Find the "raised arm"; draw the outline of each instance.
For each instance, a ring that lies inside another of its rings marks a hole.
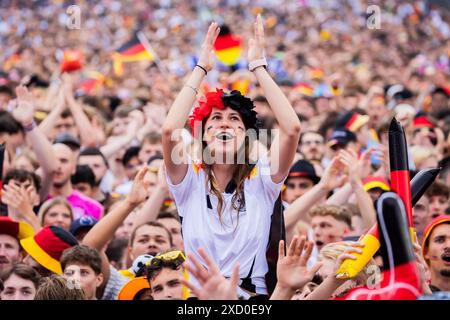
[[[86,235],[83,240],[83,244],[89,247],[96,249],[100,252],[102,261],[102,271],[104,278],[101,292],[104,289],[109,280],[110,274],[110,264],[104,250],[105,246],[113,237],[115,232],[129,214],[139,205],[144,201],[147,196],[149,185],[144,178],[148,171],[148,167],[144,167],[136,175],[133,185],[132,190],[125,200],[113,210],[103,217]]]
[[[53,153],[52,148],[50,143],[43,133],[36,126],[33,119],[34,111],[34,98],[30,91],[25,86],[21,86],[16,89],[17,101],[17,105],[12,113],[15,119],[21,123],[25,129],[26,136],[36,155],[38,161],[42,169],[45,176],[51,176],[56,171],[58,164],[57,160]]]
[[[358,160],[355,151],[346,151],[342,150],[340,155],[342,160],[346,165],[348,169],[350,184],[356,199],[364,224],[364,228],[370,229],[369,228],[376,223],[376,212],[373,203],[372,199],[368,193],[364,189],[361,177],[364,168],[370,167],[370,159],[371,151],[367,152],[363,155],[359,161]],[[353,168],[355,163],[358,164],[356,168]]]
[[[164,173],[164,166],[160,166],[158,173],[158,183],[153,190],[151,195],[137,213],[135,223],[136,227],[147,222],[156,220],[165,199],[168,195],[169,191]]]
[[[341,186],[347,178],[343,173],[344,165],[337,156],[331,160],[330,164],[326,169],[320,181],[311,189],[302,196],[294,201],[285,211],[285,219],[286,233],[289,239],[297,222],[300,220],[308,221],[308,218],[307,214],[310,208],[319,203],[322,199],[326,197],[329,192],[335,188]]]
[[[184,128],[186,122],[192,106],[195,101],[198,89],[206,74],[204,70],[211,70],[214,63],[214,56],[213,45],[219,33],[220,29],[217,23],[212,23],[209,27],[208,32],[202,46],[197,68],[195,67],[188,80],[179,93],[171,107],[162,128],[162,141],[164,161],[168,175],[171,181],[176,184],[180,183],[186,175],[188,167],[186,159],[178,159],[181,161],[175,161],[172,158],[172,152],[177,146],[180,139],[175,139],[172,137],[175,131]]]
[[[65,109],[66,108],[65,103],[64,92],[61,86],[60,86],[58,94],[56,96],[56,101],[54,102],[54,106],[51,111],[44,120],[40,123],[39,128],[46,137],[49,138],[52,136],[52,130],[54,129],[56,122],[59,118],[61,114]]]
[[[75,100],[73,93],[73,86],[72,79],[70,74],[66,73],[62,75],[63,81],[63,87],[65,99],[68,107],[74,119],[80,135],[81,142],[83,146],[92,147],[97,147],[98,143],[97,137],[95,133],[95,130],[86,114],[84,112],[81,105]]]
[[[363,248],[364,245],[357,242],[353,243],[347,242],[347,249],[338,257],[334,266],[333,273],[328,276],[314,291],[307,296],[305,300],[327,300],[331,298],[336,290],[345,283],[348,279],[338,279],[336,276],[336,272],[342,263],[346,259],[351,259],[355,261],[356,257],[353,253],[360,253],[363,251],[359,248]]]
[[[41,130],[37,127],[33,120],[34,110],[34,97],[28,90],[26,87],[21,86],[16,89],[17,100],[15,106],[15,108],[12,113],[15,119],[20,122],[25,129],[25,131],[28,143],[32,148],[36,156],[42,171],[42,187],[40,191],[40,199],[43,200],[46,198],[52,181],[53,175],[57,168],[58,164],[56,157],[54,155],[50,141],[48,139]]]
[[[269,153],[269,158],[271,165],[271,174],[272,180],[276,183],[281,182],[287,175],[295,155],[300,135],[300,131],[301,125],[297,115],[287,98],[263,66],[258,63],[259,67],[254,68],[253,71],[258,82],[261,87],[279,125],[279,134],[275,139],[271,146]],[[264,58],[264,48],[265,42],[262,18],[259,14],[254,25],[254,39],[250,39],[249,44],[248,59],[251,69],[256,62]]]
[[[24,221],[32,226],[36,233],[41,230],[41,225],[39,219],[33,211],[33,204],[30,198],[32,186],[30,186],[26,189],[13,183],[4,186],[2,196],[2,202],[8,206],[8,215],[12,220],[17,221]]]
[[[144,178],[149,169],[148,167],[144,167],[136,175],[133,185],[132,190],[125,200],[113,210],[103,217],[89,232],[84,238],[83,243],[90,247],[96,248],[98,250],[102,250],[109,240],[113,238],[115,232],[130,213],[146,199],[148,193],[149,183]]]
[[[100,150],[104,155],[108,159],[118,152],[121,149],[129,145],[136,137],[136,135],[141,125],[143,124],[141,120],[138,116],[131,116],[131,120],[127,127],[127,133],[122,136],[116,136],[105,145],[100,148]],[[133,111],[130,115],[134,112]]]

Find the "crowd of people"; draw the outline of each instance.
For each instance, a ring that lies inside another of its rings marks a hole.
[[[393,116],[402,126],[406,135],[410,177],[427,168],[441,168],[439,175],[412,209],[414,233],[411,242],[420,283],[418,299],[448,299],[450,290],[450,12],[443,1],[344,0],[340,1],[299,0],[295,1],[237,0],[84,1],[76,4],[81,14],[79,28],[68,28],[70,1],[0,1],[0,143],[2,147],[0,222],[0,300],[56,300],[267,299],[290,300],[343,299],[356,288],[375,288],[383,281],[383,254],[378,251],[362,270],[350,279],[336,279],[336,274],[343,261],[355,258],[365,249],[360,240],[377,221],[377,200],[390,190],[389,127]],[[121,75],[114,71],[113,53],[138,31],[147,37],[152,59],[124,63]],[[226,29],[239,43],[240,56],[231,66],[217,59],[215,43]],[[66,51],[77,51],[81,56],[77,70],[62,71]],[[86,86],[93,71],[97,75],[93,86]],[[368,23],[379,18],[378,29]],[[380,9],[368,14],[370,4]],[[274,232],[278,222],[283,232]],[[371,276],[375,266],[378,277]]]

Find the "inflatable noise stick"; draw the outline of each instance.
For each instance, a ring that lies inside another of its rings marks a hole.
[[[336,277],[340,279],[347,279],[352,278],[358,274],[365,266],[370,260],[380,247],[380,244],[378,230],[378,225],[376,224],[358,241],[364,245],[363,251],[361,254],[357,253],[352,254],[356,256],[356,260],[348,259],[344,260],[340,267],[336,273]]]
[[[411,186],[412,204],[413,208],[414,206],[434,181],[440,172],[442,168],[430,168],[428,169],[424,169],[418,172],[411,181]]]
[[[5,151],[5,146],[4,144],[0,144],[0,200],[1,198],[2,190],[3,172],[4,157]]]
[[[422,293],[418,271],[416,266],[414,252],[409,233],[409,227],[403,203],[398,195],[392,192],[387,192],[382,195],[377,203],[377,216],[381,246],[380,250],[383,261],[384,270],[381,284],[375,288],[362,287],[353,289],[346,294],[345,300],[416,300]]]
[[[407,142],[403,128],[399,122],[394,117],[390,123],[389,132],[389,149],[390,169],[391,189],[396,192],[402,200],[404,205],[410,228],[411,238],[414,239],[414,235],[412,211],[412,202],[410,182],[410,176],[408,160]]]
[[[337,271],[337,277],[342,279],[355,277],[360,272],[378,250],[380,246],[377,223],[360,239],[360,242],[364,244],[363,253],[361,254],[353,254],[357,257],[356,260],[346,259]],[[433,168],[429,169],[424,169],[417,173],[411,181],[412,207],[415,205],[431,184],[433,183],[440,171],[440,168]]]

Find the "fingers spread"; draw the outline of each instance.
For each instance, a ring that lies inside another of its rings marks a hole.
[[[239,272],[240,266],[238,262],[234,267],[232,273],[232,275],[230,279],[230,282],[233,287],[237,287],[239,279]]]
[[[314,242],[310,241],[306,242],[305,251],[302,257],[302,258],[301,264],[305,266],[310,257],[313,249],[314,247]]]
[[[297,245],[298,240],[299,242],[299,238],[298,236],[294,236],[288,249],[287,256],[293,256],[295,253],[295,249]]]
[[[284,240],[280,240],[279,244],[279,248],[278,253],[279,251],[279,259],[285,256],[284,244]]]
[[[294,251],[295,256],[300,257],[303,251],[305,245],[306,239],[305,235],[300,238],[300,240],[295,248],[295,253]]]
[[[205,263],[208,268],[208,271],[212,274],[220,274],[220,271],[217,266],[211,259],[203,248],[199,248],[198,252],[204,260]]]
[[[184,278],[182,277],[180,277],[179,280],[182,284],[188,288],[195,296],[199,297],[200,292],[198,288],[196,287],[191,283]]]

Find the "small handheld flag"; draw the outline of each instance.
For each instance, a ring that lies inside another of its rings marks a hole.
[[[81,52],[77,50],[68,50],[64,52],[64,54],[63,59],[61,63],[60,68],[61,73],[66,72],[71,72],[79,70],[82,68],[82,63],[83,57]]]
[[[115,74],[119,76],[123,74],[123,63],[131,62],[144,61],[153,61],[154,57],[152,53],[148,51],[139,39],[136,33],[135,33],[132,39],[124,44],[113,53],[113,67]]]
[[[233,35],[232,35],[230,30],[228,26],[224,25],[220,27],[220,32],[214,44],[214,48],[219,61],[228,66],[235,65],[240,57],[241,51],[241,40]]]

